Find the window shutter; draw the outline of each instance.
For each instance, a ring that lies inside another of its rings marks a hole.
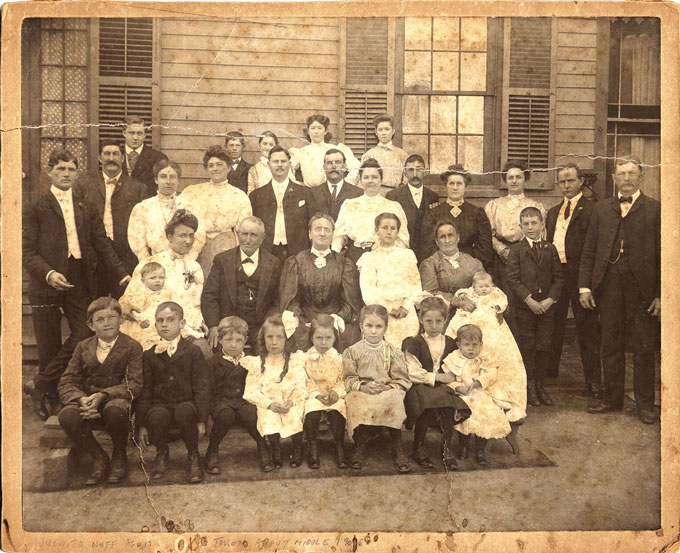
[[[389,112],[393,104],[388,97],[388,89],[390,78],[389,66],[391,54],[388,47],[390,23],[388,18],[346,18],[343,23],[345,32],[342,33],[344,41],[341,45],[341,51],[344,55],[344,64],[341,79],[341,89],[340,100],[344,122],[343,142],[352,149],[353,153],[359,158],[369,149],[377,144],[372,121],[375,116]]]
[[[99,22],[99,103],[99,140],[109,139],[120,140],[121,134],[121,124],[127,116],[141,116],[147,124],[153,123],[153,20],[136,18],[101,18]],[[151,147],[152,133],[147,133],[145,142]]]
[[[526,185],[528,189],[552,189],[552,178],[546,170],[553,165],[553,146],[554,96],[552,92],[554,86],[553,69],[553,23],[550,18],[511,18],[505,20],[505,55],[503,89],[503,129],[502,164],[509,160],[526,162],[529,169],[535,170]]]

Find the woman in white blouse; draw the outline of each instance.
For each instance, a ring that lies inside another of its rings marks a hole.
[[[177,163],[167,160],[161,160],[153,166],[154,179],[157,185],[157,195],[140,202],[133,207],[129,220],[128,231],[128,241],[131,249],[141,263],[151,256],[168,249],[169,244],[165,231],[166,226],[171,219],[177,208],[176,203],[176,195],[181,175],[181,168]],[[205,241],[205,236],[199,225],[192,248],[188,255],[192,260],[196,259]]]
[[[290,148],[291,157],[291,165],[294,172],[300,168],[304,185],[308,187],[314,187],[318,186],[326,181],[326,175],[324,169],[324,157],[327,150],[334,148],[341,150],[345,156],[347,168],[349,173],[345,180],[354,184],[356,180],[356,171],[360,164],[359,160],[354,156],[350,148],[343,144],[334,145],[327,142],[332,136],[328,129],[330,122],[328,117],[318,114],[314,114],[307,118],[304,132],[310,143],[301,148]]]
[[[401,223],[395,245],[404,248],[409,248],[409,235],[407,227],[407,219],[402,207],[398,202],[384,198],[380,193],[382,184],[383,170],[375,159],[368,159],[360,166],[360,184],[364,191],[364,195],[344,201],[339,211],[332,246],[333,251],[341,252],[346,247],[345,256],[356,263],[363,253],[370,251],[376,247],[375,218],[382,213],[392,213],[396,215]]]
[[[184,189],[178,199],[178,206],[187,209],[198,217],[200,225],[206,236],[206,241],[197,259],[205,274],[210,274],[214,255],[237,246],[235,230],[243,219],[252,215],[252,207],[247,195],[242,191],[228,183],[227,178],[231,165],[231,160],[227,152],[220,146],[211,146],[204,155],[203,163],[211,177],[209,182],[191,185]]]
[[[273,147],[279,144],[279,140],[276,134],[268,130],[263,132],[259,136],[259,148],[261,156],[259,161],[249,169],[248,176],[248,196],[254,190],[266,185],[273,179],[268,164],[268,154]]]
[[[404,339],[418,334],[419,323],[414,304],[422,293],[422,286],[416,257],[412,249],[396,247],[399,231],[404,225],[394,213],[382,213],[375,218],[375,231],[380,245],[373,251],[363,254],[357,264],[360,274],[360,288],[365,305],[378,304],[388,309],[389,319],[385,339],[399,349]]]

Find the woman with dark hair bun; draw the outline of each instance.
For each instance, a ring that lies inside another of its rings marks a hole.
[[[336,145],[328,143],[332,136],[328,129],[330,125],[330,118],[320,114],[314,114],[307,118],[304,132],[309,144],[301,148],[290,148],[292,171],[300,169],[304,185],[308,187],[315,187],[327,181],[324,169],[324,157],[327,150],[334,148],[341,150],[345,156],[347,168],[349,172],[348,177],[344,180],[356,184],[356,171],[360,164],[359,160],[355,157],[350,148],[342,143]]]

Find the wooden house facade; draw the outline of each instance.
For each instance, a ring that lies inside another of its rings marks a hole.
[[[276,132],[284,146],[303,146],[303,125],[308,114],[321,113],[330,117],[333,140],[349,145],[357,157],[377,142],[370,121],[384,111],[395,115],[395,142],[410,153],[422,154],[431,170],[430,184],[444,194],[436,174],[456,162],[476,173],[467,196],[480,205],[503,192],[499,171],[506,159],[524,159],[534,171],[527,192],[551,207],[559,198],[553,167],[574,160],[586,171],[587,180],[597,198],[612,194],[611,157],[636,155],[651,166],[660,163],[660,27],[657,19],[512,18],[456,17],[357,18],[269,18],[225,19],[34,19],[24,21],[23,105],[24,137],[24,195],[30,197],[38,191],[49,151],[63,145],[78,155],[83,171],[98,172],[98,140],[121,137],[120,123],[126,115],[140,115],[153,125],[147,140],[183,166],[182,185],[209,180],[201,162],[206,147],[223,141],[227,131],[238,130],[248,137],[244,157],[254,163],[258,158],[257,135],[266,129]],[[646,169],[645,191],[659,199],[659,168]]]

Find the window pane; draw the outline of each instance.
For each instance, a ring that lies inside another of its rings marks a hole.
[[[65,104],[66,132],[66,137],[87,137],[87,129],[85,125],[87,124],[87,103],[69,103],[71,102]]]
[[[480,96],[459,96],[458,129],[458,133],[469,134],[484,134],[484,97]]]
[[[431,102],[430,133],[447,133],[456,134],[456,96],[431,96]]]
[[[431,172],[436,173],[440,173],[447,169],[448,166],[456,163],[456,136],[443,136],[431,135]]]
[[[486,51],[487,31],[487,19],[483,17],[473,17],[469,18],[462,18],[461,25],[461,50]]]
[[[40,144],[41,146],[41,168],[44,168],[46,170],[48,162],[49,157],[52,151],[58,148],[60,149],[63,148],[63,143],[62,139],[41,138]]]
[[[479,173],[483,172],[483,136],[465,136],[463,137],[458,137],[458,162],[470,171]]]
[[[41,112],[41,125],[44,125],[41,129],[41,135],[44,137],[59,137],[63,136],[63,125],[62,105],[61,103],[43,102]]]
[[[46,100],[62,100],[62,69],[55,67],[42,67],[41,73],[42,79],[42,98]]]
[[[83,66],[87,64],[87,51],[88,47],[87,42],[87,35],[85,32],[75,31],[67,31],[65,34],[65,56],[67,65],[79,65]]]
[[[407,96],[403,96],[403,122],[402,129],[403,133],[421,133],[426,134],[428,131],[428,96]]]
[[[65,68],[65,94],[67,100],[87,100],[87,91],[88,89],[87,74],[85,69],[77,68]]]
[[[422,156],[428,164],[428,137],[425,135],[403,135],[402,148],[410,154],[418,154]]]
[[[433,50],[459,50],[459,18],[455,17],[435,17],[433,27],[434,25]]]
[[[445,90],[450,91],[459,89],[458,74],[459,54],[456,52],[435,52],[433,68],[434,72],[433,79],[433,90]]]
[[[486,90],[486,54],[480,53],[463,53],[461,56],[461,77],[460,90],[481,91]]]
[[[63,63],[63,33],[58,31],[54,32],[49,31],[42,32],[41,64],[60,65]]]
[[[405,50],[431,50],[431,17],[407,17],[405,20]]]
[[[431,52],[405,52],[404,85],[407,88],[420,88],[429,90],[431,86]]]

